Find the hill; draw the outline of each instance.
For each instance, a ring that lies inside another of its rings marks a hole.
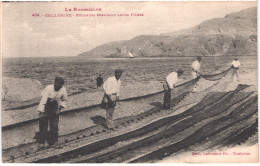
[[[207,20],[196,26],[191,28],[175,32],[158,35],[145,35],[139,36],[127,41],[120,41],[104,44],[81,54],[78,56],[95,57],[127,57],[126,50],[132,53],[135,57],[176,56],[195,56],[199,55],[204,56],[233,55],[257,55],[257,8],[255,7],[226,15],[224,18],[218,18]]]

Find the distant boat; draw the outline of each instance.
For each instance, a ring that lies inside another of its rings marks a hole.
[[[128,52],[129,58],[134,58],[134,55],[130,52]]]

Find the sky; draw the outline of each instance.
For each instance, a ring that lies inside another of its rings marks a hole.
[[[2,3],[2,57],[37,57],[60,56],[76,56],[81,53],[88,51],[100,45],[114,41],[124,40],[128,40],[140,35],[158,35],[192,27],[206,20],[214,18],[221,18],[230,13],[239,11],[248,8],[257,6],[257,3],[253,1],[249,2],[244,1],[242,2],[8,2]],[[98,11],[66,11],[65,8],[74,10],[72,8],[83,9],[93,9]],[[49,17],[55,14],[71,14],[73,17]],[[96,16],[80,17],[76,17],[76,14],[91,14]],[[116,16],[97,16],[97,14],[115,14]],[[131,16],[131,13],[136,14],[141,14],[144,16]],[[40,17],[32,16],[34,13],[40,15]],[[120,14],[124,15],[128,14],[130,16],[118,16]]]

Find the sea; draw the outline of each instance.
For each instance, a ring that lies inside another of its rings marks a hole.
[[[141,83],[145,84],[154,81],[163,81],[168,74],[179,69],[183,69],[184,73],[182,79],[187,80],[191,80],[191,63],[196,60],[196,57],[189,57],[149,58],[96,58],[74,57],[23,57],[19,58],[2,58],[2,67],[3,77],[27,78],[36,79],[40,81],[43,86],[54,83],[55,76],[62,76],[65,80],[65,86],[69,94],[80,93],[84,91],[91,91],[96,88],[96,78],[100,73],[105,81],[109,77],[114,75],[114,70],[119,68],[124,71],[121,78],[122,82],[126,87],[129,84]],[[201,66],[201,70],[202,74],[215,74],[225,70],[231,66],[231,62],[234,60],[235,56],[212,56],[210,57],[202,57]],[[237,56],[241,64],[240,72],[245,74],[257,70],[257,56],[247,55],[249,56]]]

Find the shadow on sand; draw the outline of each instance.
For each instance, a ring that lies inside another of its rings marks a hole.
[[[99,116],[95,116],[90,118],[93,122],[95,124],[103,126],[104,128],[108,127],[106,125],[106,118],[103,117],[98,115]]]

